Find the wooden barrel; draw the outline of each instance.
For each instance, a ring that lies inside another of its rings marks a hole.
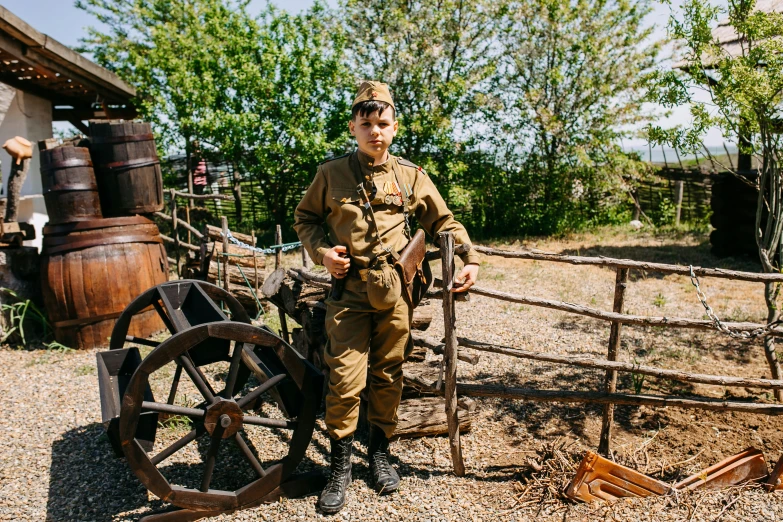
[[[64,225],[46,226],[44,230],[41,270],[43,297],[48,316],[55,330],[55,337],[60,343],[73,348],[87,349],[107,346],[115,320],[130,302],[145,290],[168,280],[168,261],[157,226],[152,221],[140,216],[85,221]],[[164,328],[155,311],[151,309],[136,316],[131,324],[129,335],[145,337]]]
[[[130,121],[90,121],[90,146],[104,216],[109,217],[151,213],[162,210],[164,205],[161,169],[151,128],[149,123]]]
[[[89,150],[81,147],[64,146],[40,152],[42,185],[44,197],[50,225],[97,219],[102,218],[99,195]]]

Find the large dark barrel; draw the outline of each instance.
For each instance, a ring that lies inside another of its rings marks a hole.
[[[754,259],[758,259],[758,248],[755,241],[755,223],[758,193],[754,188],[743,182],[733,175],[723,171],[714,177],[711,196],[711,205],[712,213],[710,221],[714,229],[710,235],[710,242],[712,246],[712,253],[718,257],[739,256],[749,256]],[[754,171],[742,174],[754,181],[757,175]]]
[[[41,268],[43,297],[48,316],[55,330],[55,337],[61,343],[73,348],[87,349],[106,346],[116,319],[132,300],[149,288],[168,280],[168,261],[157,226],[152,221],[140,216],[104,219],[44,227]],[[151,309],[136,316],[130,326],[129,335],[145,337],[164,328],[155,311]]]
[[[149,123],[130,121],[90,121],[90,147],[96,174],[104,217],[109,217],[151,213],[162,210],[164,204],[161,168],[151,128]]]
[[[40,154],[42,187],[50,225],[89,220],[102,218],[99,195],[90,155],[88,148],[63,146],[47,150],[42,150]]]

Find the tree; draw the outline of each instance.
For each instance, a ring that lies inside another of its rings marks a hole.
[[[344,37],[325,7],[319,1],[306,13],[292,16],[269,5],[256,20],[245,11],[247,2],[231,3],[224,0],[79,0],[77,5],[91,13],[110,28],[106,33],[91,29],[83,49],[92,52],[98,62],[138,88],[137,102],[142,117],[152,122],[165,147],[189,147],[192,139],[206,145],[205,152],[227,159],[257,179],[270,220],[261,224],[271,231],[275,225],[289,222],[292,208],[315,171],[318,161],[345,147],[348,75],[343,60]]]
[[[659,43],[650,41],[653,27],[644,27],[643,20],[650,11],[648,0],[522,0],[512,2],[499,39],[503,48],[501,68],[486,94],[495,112],[489,114],[487,126],[495,129],[495,148],[504,151],[503,162],[517,167],[510,189],[495,188],[506,193],[502,199],[516,197],[521,203],[513,205],[514,211],[527,218],[520,227],[534,233],[551,233],[577,226],[579,222],[600,221],[602,215],[616,211],[618,203],[627,199],[623,175],[644,170],[644,166],[622,152],[620,140],[629,135],[633,126],[650,119],[642,111],[643,93],[640,79],[654,65],[660,49]]]
[[[730,169],[726,169],[758,188],[755,235],[763,272],[779,272],[781,268],[781,237],[783,233],[783,178],[781,170],[783,151],[779,126],[783,101],[783,14],[757,10],[755,0],[728,0],[728,24],[734,28],[736,45],[727,48],[712,34],[712,27],[725,10],[705,0],[685,0],[680,17],[672,15],[669,27],[671,35],[683,44],[683,70],[656,71],[649,76],[649,99],[669,107],[690,104],[693,119],[690,125],[666,129],[651,125],[647,131],[651,142],[668,144],[685,150],[697,148],[706,129],[718,125],[726,137],[735,139],[743,152],[755,155],[759,162],[759,175],[754,181]],[[766,283],[765,292],[769,324],[781,318],[777,306],[780,284]],[[781,372],[772,337],[766,335],[764,343],[766,357],[774,379],[781,379]],[[701,101],[695,94],[700,91],[707,93],[707,101]],[[776,400],[783,400],[783,392],[776,390]]]
[[[499,53],[496,43],[498,22],[506,13],[506,0],[449,0],[412,2],[407,0],[393,0],[385,2],[366,2],[358,0],[342,0],[340,12],[348,40],[347,59],[358,79],[378,79],[390,84],[401,121],[401,131],[394,144],[405,156],[420,161],[424,155],[435,155],[454,146],[456,132],[467,129],[482,103],[477,87],[490,78],[495,70]]]

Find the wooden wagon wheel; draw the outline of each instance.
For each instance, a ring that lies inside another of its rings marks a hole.
[[[228,321],[227,311],[232,321],[250,324],[250,318],[242,305],[227,291],[213,284],[197,280],[179,280],[161,284],[151,288],[135,299],[122,313],[117,320],[111,335],[110,346],[112,350],[125,348],[127,343],[141,344],[146,346],[157,347],[160,343],[153,340],[130,336],[128,332],[132,319],[137,315],[151,308],[155,310],[168,330],[173,335],[200,324],[217,321]],[[229,362],[230,340],[215,339],[207,343],[202,343],[183,354],[176,360],[176,368],[169,391],[167,403],[173,405],[183,370],[192,378],[198,377],[210,387],[199,367],[218,362]],[[234,391],[238,391],[246,383],[250,372],[243,366],[239,372]],[[226,312],[218,305],[222,302]],[[216,391],[210,389],[214,396]]]
[[[143,360],[131,378],[122,400],[119,427],[120,441],[129,465],[141,482],[160,498],[184,510],[157,516],[159,520],[190,520],[254,506],[270,499],[270,495],[317,489],[323,485],[323,478],[311,475],[290,489],[285,487],[295,482],[288,479],[302,459],[311,440],[322,391],[322,375],[286,343],[267,330],[242,323],[219,321],[192,327],[176,334],[159,345]],[[194,373],[189,374],[205,402],[195,408],[144,400],[151,375],[171,362],[180,359],[189,352],[217,340],[234,342],[225,388],[220,394],[214,394],[204,380]],[[194,423],[194,428],[186,435],[153,456],[149,455],[135,437],[140,417],[145,412],[162,412],[189,417]],[[210,437],[200,487],[190,488],[172,485],[158,468],[159,464],[202,435]],[[225,439],[232,439],[258,476],[253,481],[234,491],[212,490],[210,484],[221,444]],[[275,463],[265,469],[244,440],[243,429],[247,425],[292,430],[287,453]],[[291,398],[300,403],[297,418],[281,420],[250,415],[247,410],[253,408],[263,393],[286,383],[292,383],[299,396]],[[253,389],[233,394],[241,368],[245,367],[242,355],[251,351],[268,361],[274,360],[281,371]]]

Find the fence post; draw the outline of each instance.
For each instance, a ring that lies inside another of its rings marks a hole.
[[[175,191],[174,189],[170,189],[170,201],[172,216],[172,232],[175,248],[176,272],[179,279],[181,277],[180,264],[180,248],[178,232],[178,226],[177,207]]]
[[[226,216],[221,216],[221,221],[223,241],[223,253],[224,287],[225,291],[229,291],[230,277],[229,278],[228,265],[229,260],[228,251],[228,224]]]
[[[459,476],[465,476],[465,468],[462,455],[457,408],[457,344],[454,296],[451,292],[454,276],[454,238],[452,232],[443,232],[439,234],[442,268],[443,294],[443,304],[445,339],[444,357],[445,373],[444,377],[445,389],[446,413],[452,462],[455,474]]]
[[[608,457],[610,446],[614,408],[613,404],[609,403],[604,406],[603,412],[602,425],[598,452]],[[629,268],[616,268],[616,279],[613,309],[614,313],[622,313],[625,292],[627,285]],[[620,348],[620,336],[622,323],[618,321],[612,321],[611,325],[607,359],[611,361],[617,360],[617,356]],[[607,370],[605,378],[605,391],[608,393],[616,393],[617,370]]]
[[[281,336],[286,343],[290,342],[285,312],[282,308],[278,308],[279,317],[281,328]],[[282,261],[282,248],[278,248],[275,253],[275,270],[281,267]],[[282,243],[282,234],[281,225],[276,225],[275,244],[280,246]]]
[[[254,277],[254,287],[256,295],[258,295],[259,287],[259,280],[257,260],[257,252],[253,249],[253,255]],[[251,231],[252,245],[255,249],[256,243],[255,231],[253,228]]]
[[[683,198],[684,190],[684,180],[679,180],[675,182],[676,198],[676,203],[675,226],[680,226]]]

